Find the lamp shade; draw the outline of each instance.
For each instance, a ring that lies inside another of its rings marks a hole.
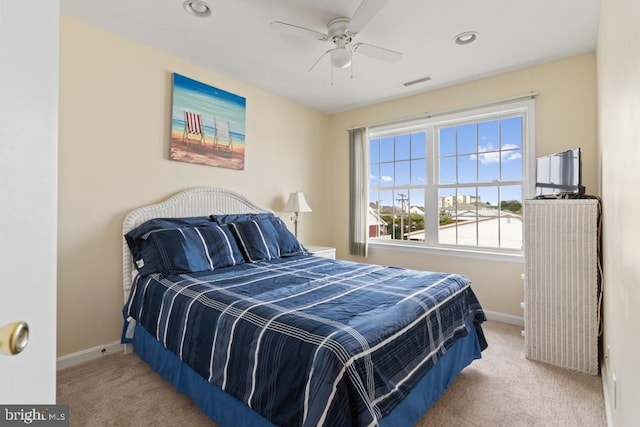
[[[303,192],[291,192],[288,200],[284,208],[284,212],[312,212],[312,210],[306,201]]]

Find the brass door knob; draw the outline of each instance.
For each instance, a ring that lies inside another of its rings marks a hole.
[[[0,354],[15,355],[21,352],[26,346],[28,342],[29,330],[28,324],[22,321],[6,325],[0,328]]]

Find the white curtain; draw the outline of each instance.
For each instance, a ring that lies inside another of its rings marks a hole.
[[[368,164],[368,128],[349,129],[350,178],[350,194],[349,207],[350,211],[349,234],[349,254],[366,257],[367,253],[368,225],[367,226],[368,208],[368,183],[369,179]]]

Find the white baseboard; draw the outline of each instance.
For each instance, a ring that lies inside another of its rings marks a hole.
[[[607,379],[609,374],[606,368],[605,361],[601,365],[601,375],[602,381],[604,402],[607,427],[613,427],[612,416],[612,411],[611,403],[608,390],[608,386]]]
[[[484,310],[486,316],[488,320],[497,321],[505,323],[519,326],[524,327],[524,318],[522,317],[495,312]]]
[[[106,355],[118,352],[123,352],[123,345],[119,341],[115,341],[112,343],[94,347],[66,355],[57,358],[57,370],[61,370],[67,368],[78,365],[82,363],[90,361]]]

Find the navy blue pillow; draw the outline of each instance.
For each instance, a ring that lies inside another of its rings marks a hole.
[[[272,222],[268,219],[259,219],[240,222],[234,222],[228,225],[232,229],[237,240],[238,245],[244,256],[246,261],[253,262],[260,260],[268,260],[280,258],[280,251],[278,243],[278,234]]]
[[[214,268],[221,268],[243,264],[245,261],[232,232],[227,225],[210,224],[204,227],[201,226],[197,227],[204,237]]]
[[[133,230],[125,236],[131,250],[135,264],[140,274],[162,273],[171,274],[212,270],[244,263],[244,259],[230,230],[225,226],[219,226],[208,221],[206,216],[208,222],[191,225],[187,222],[183,223],[175,222],[172,227],[161,227],[170,223],[156,222],[151,225],[146,223]]]
[[[283,221],[278,216],[270,219],[277,233],[281,257],[305,254],[309,253],[307,251],[298,240],[293,233],[290,232]]]
[[[164,229],[190,227],[200,224],[211,224],[209,217],[204,216],[200,217],[168,218],[157,218],[151,219],[131,230],[124,236],[130,249],[139,274],[149,274],[162,271],[162,264],[156,255],[155,251],[151,245],[147,243],[147,236],[151,231]]]
[[[189,227],[202,224],[211,224],[211,219],[206,216],[201,216],[199,217],[167,218],[156,218],[148,220],[134,229],[128,232],[125,236],[128,242],[136,239],[152,230],[171,228]]]
[[[250,221],[255,220],[274,218],[274,214],[265,212],[263,213],[257,213],[235,214],[214,214],[209,216],[210,220],[216,223],[221,224],[226,224]]]

